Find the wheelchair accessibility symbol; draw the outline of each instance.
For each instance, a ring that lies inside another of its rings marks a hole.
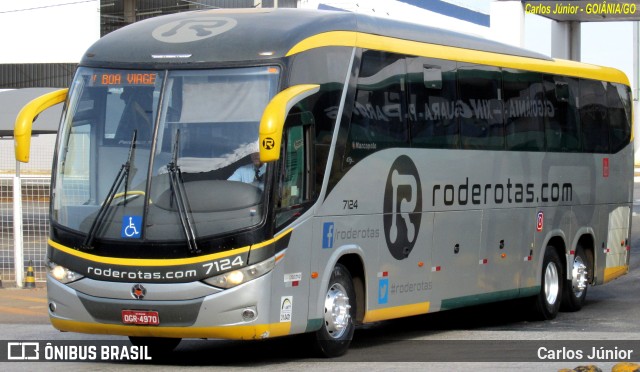
[[[141,232],[142,220],[142,216],[123,216],[121,234],[121,238],[140,238]]]

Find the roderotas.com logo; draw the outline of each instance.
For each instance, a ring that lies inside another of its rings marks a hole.
[[[421,221],[422,197],[420,178],[414,162],[405,154],[397,158],[392,165],[388,175],[385,189],[383,209],[384,213],[383,218],[385,237],[388,249],[392,256],[399,261],[408,257],[416,242]]]

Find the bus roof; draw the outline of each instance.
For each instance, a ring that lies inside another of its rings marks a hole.
[[[100,39],[87,50],[80,64],[84,66],[157,69],[162,68],[196,68],[249,61],[265,61],[298,53],[313,48],[325,46],[358,46],[432,57],[518,68],[614,81],[628,84],[627,76],[616,70],[567,61],[553,60],[541,54],[489,40],[432,27],[349,12],[300,9],[217,9],[180,13],[147,19],[116,30]],[[425,44],[437,49],[423,49]],[[460,51],[472,52],[461,55]]]

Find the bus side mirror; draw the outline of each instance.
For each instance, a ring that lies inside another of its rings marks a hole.
[[[63,89],[45,94],[32,100],[23,107],[16,118],[14,126],[15,157],[17,161],[28,163],[30,155],[30,144],[33,122],[38,115],[45,110],[66,100],[69,89]]]
[[[279,159],[282,142],[282,137],[285,120],[289,111],[295,104],[319,91],[320,86],[316,84],[303,84],[290,87],[277,94],[269,103],[264,110],[260,123],[259,134],[260,150],[260,162],[271,162]]]

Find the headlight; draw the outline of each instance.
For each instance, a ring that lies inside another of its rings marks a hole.
[[[49,271],[50,275],[57,280],[62,283],[66,284],[83,278],[83,275],[77,273],[62,266],[56,264],[56,263],[49,261],[48,263]]]
[[[264,275],[273,269],[275,265],[275,257],[271,258],[256,264],[243,268],[205,279],[204,282],[210,285],[217,287],[228,289],[257,278]]]

